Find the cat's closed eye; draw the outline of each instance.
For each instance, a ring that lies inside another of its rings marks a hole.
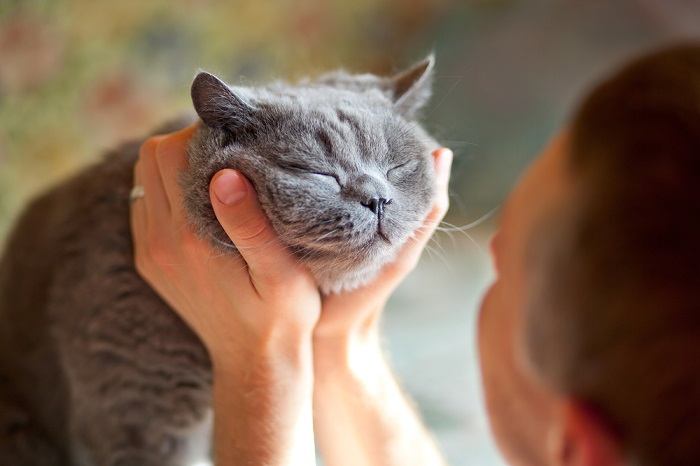
[[[310,175],[321,179],[325,181],[331,180],[335,182],[339,187],[343,187],[339,176],[335,174],[321,171],[317,171],[307,167],[291,162],[286,162],[279,165],[284,169],[306,175]]]
[[[386,176],[388,180],[393,182],[397,181],[403,177],[412,173],[418,168],[419,164],[419,160],[414,159],[399,164],[393,167],[386,172]]]
[[[338,185],[336,186],[339,188],[343,187],[342,186],[340,179],[337,175],[328,173],[318,172],[306,172],[310,175],[314,176],[323,180],[333,182]]]

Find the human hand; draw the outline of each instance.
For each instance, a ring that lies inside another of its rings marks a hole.
[[[353,464],[378,465],[446,465],[433,440],[396,380],[382,352],[377,322],[388,298],[405,276],[415,268],[424,247],[448,208],[448,194],[447,190],[452,154],[448,149],[439,149],[433,153],[436,176],[437,193],[434,205],[413,237],[404,246],[394,261],[384,267],[377,278],[367,285],[351,292],[324,297],[320,319],[314,331],[313,353],[314,387],[314,425],[319,448],[327,464],[340,466]]]
[[[389,297],[400,283],[415,267],[425,246],[449,208],[448,184],[453,154],[449,149],[442,148],[434,151],[432,155],[436,174],[436,198],[432,208],[421,226],[402,248],[395,260],[384,267],[378,276],[365,286],[349,292],[324,296],[321,315],[314,331],[314,355],[318,364],[329,345],[338,348],[345,347],[354,340],[372,337],[376,332],[376,323]]]
[[[172,134],[150,138],[142,146],[134,171],[134,184],[144,187],[145,197],[132,202],[131,217],[136,267],[140,274],[189,325],[206,345],[215,365],[222,358],[229,365],[234,355],[253,354],[276,347],[281,355],[289,354],[288,348],[309,340],[320,311],[320,297],[312,277],[294,259],[280,242],[260,208],[252,185],[239,173],[231,169],[222,170],[213,177],[210,187],[211,202],[219,221],[242,255],[221,254],[193,232],[185,216],[178,174],[187,167],[186,146],[196,127],[192,126]]]

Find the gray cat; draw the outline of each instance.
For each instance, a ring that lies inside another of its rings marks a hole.
[[[129,194],[140,141],[124,145],[102,161],[33,201],[18,221],[0,264],[0,465],[76,465],[143,466],[184,465],[208,459],[210,448],[211,408],[211,373],[208,355],[196,336],[135,272],[129,226]],[[432,57],[390,78],[336,72],[294,85],[276,83],[262,87],[230,87],[212,75],[200,72],[192,84],[193,105],[201,121],[188,149],[189,167],[182,179],[188,215],[195,229],[222,252],[237,253],[216,219],[209,201],[208,183],[215,172],[227,166],[241,170],[253,183],[266,214],[283,242],[311,270],[324,294],[351,289],[371,280],[419,225],[431,206],[434,180],[430,151],[438,146],[414,120],[429,97],[433,65]]]

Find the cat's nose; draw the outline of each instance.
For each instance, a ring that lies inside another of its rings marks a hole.
[[[385,205],[388,205],[392,203],[392,199],[381,198],[377,197],[373,197],[367,201],[362,203],[362,205],[368,208],[376,215],[382,216],[384,209]]]

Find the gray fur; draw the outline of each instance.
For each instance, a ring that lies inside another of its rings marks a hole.
[[[140,142],[118,148],[104,160],[35,200],[25,211],[8,240],[0,266],[0,417],[0,464],[140,465],[184,465],[207,457],[209,448],[211,371],[208,355],[199,340],[135,272],[129,231],[128,194],[132,184],[132,170]],[[216,220],[209,202],[208,183],[215,172],[224,167],[238,168],[254,183],[263,207],[277,233],[301,262],[309,267],[325,293],[354,288],[370,280],[416,229],[429,209],[433,193],[433,172],[429,152],[437,145],[413,119],[429,94],[432,58],[393,79],[337,72],[293,85],[277,83],[255,88],[231,88],[210,74],[199,74],[192,86],[193,103],[202,121],[189,146],[189,168],[182,177],[189,217],[196,229],[222,252],[237,253]],[[390,199],[382,219],[365,205],[372,196]]]

